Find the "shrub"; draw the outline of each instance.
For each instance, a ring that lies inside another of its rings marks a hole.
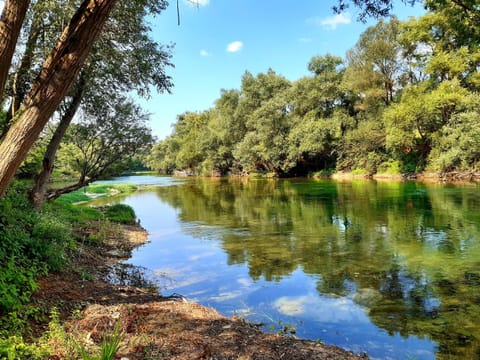
[[[401,165],[400,161],[391,159],[387,161],[382,163],[378,168],[377,172],[381,174],[394,175],[401,175],[401,169],[402,165]]]
[[[14,183],[0,201],[0,261],[0,314],[18,310],[21,306],[29,300],[31,294],[36,288],[36,279],[50,270],[58,270],[65,261],[65,251],[72,245],[71,236],[72,231],[70,225],[47,210],[42,212],[35,211],[27,199],[25,185],[20,183]]]

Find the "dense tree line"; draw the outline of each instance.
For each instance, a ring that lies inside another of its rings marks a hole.
[[[362,33],[356,45],[348,51],[344,59],[328,54],[314,57],[307,66],[312,75],[291,82],[271,69],[255,76],[248,71],[243,75],[240,90],[223,90],[214,107],[202,112],[187,112],[179,116],[170,136],[156,144],[150,156],[150,166],[160,172],[169,173],[178,170],[200,175],[216,175],[261,172],[282,176],[305,175],[310,172],[325,171],[351,171],[364,174],[385,173],[412,173],[427,170],[439,172],[475,170],[480,160],[480,71],[480,31],[473,21],[478,15],[477,8],[464,8],[453,2],[438,4],[431,3],[431,10],[426,15],[403,22],[393,17],[387,21],[382,19]]]

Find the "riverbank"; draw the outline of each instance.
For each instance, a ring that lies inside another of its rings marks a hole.
[[[427,172],[403,174],[394,174],[382,173],[372,174],[349,172],[339,172],[326,176],[312,176],[314,177],[323,178],[321,177],[330,178],[336,180],[366,179],[399,181],[408,180],[413,180],[430,183],[435,182],[448,182],[455,183],[476,182],[480,182],[480,172],[474,171],[466,171],[464,172],[455,172],[443,173]]]
[[[130,257],[131,250],[147,241],[146,231],[137,226],[123,226],[99,245],[84,245],[78,249],[69,266],[60,272],[51,274],[39,281],[39,290],[34,294],[32,303],[43,308],[57,309],[60,327],[67,341],[59,341],[57,336],[49,339],[50,358],[63,359],[80,347],[91,353],[98,353],[105,338],[117,331],[120,341],[116,358],[129,359],[320,359],[355,359],[362,358],[339,348],[310,341],[299,340],[278,334],[267,334],[259,330],[257,326],[239,318],[226,318],[213,309],[189,302],[180,296],[172,298],[159,295],[154,288],[119,285],[114,285],[106,280],[117,262]],[[34,324],[38,336],[47,330],[47,324]]]

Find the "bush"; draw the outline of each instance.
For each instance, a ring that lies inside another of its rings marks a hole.
[[[37,288],[36,279],[50,270],[58,270],[65,261],[65,252],[72,245],[71,238],[72,231],[70,225],[48,211],[36,212],[27,199],[25,185],[15,182],[0,201],[0,261],[0,314],[5,314],[17,310],[29,300],[31,293]]]
[[[13,360],[36,359],[47,359],[49,354],[47,349],[45,347],[39,346],[36,344],[26,344],[22,337],[16,336],[11,336],[3,340],[0,337],[0,358],[3,359]]]
[[[400,162],[401,161],[389,159],[391,160],[381,163],[377,170],[377,173],[381,174],[394,175],[401,175],[401,168],[402,166]]]
[[[369,175],[369,171],[365,170],[367,169],[359,168],[355,168],[357,169],[352,170],[351,174],[355,176],[364,176]]]

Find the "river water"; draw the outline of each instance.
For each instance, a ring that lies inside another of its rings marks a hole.
[[[162,294],[180,293],[190,300],[213,307],[226,316],[241,316],[255,322],[263,323],[266,330],[337,345],[357,353],[364,352],[374,359],[480,359],[480,194],[478,185],[427,185],[415,182],[397,182],[312,180],[178,179],[167,177],[140,176],[112,180],[118,182],[157,185],[117,200],[133,206],[142,226],[148,230],[150,242],[136,250],[127,263],[145,268],[144,274],[157,285]]]

